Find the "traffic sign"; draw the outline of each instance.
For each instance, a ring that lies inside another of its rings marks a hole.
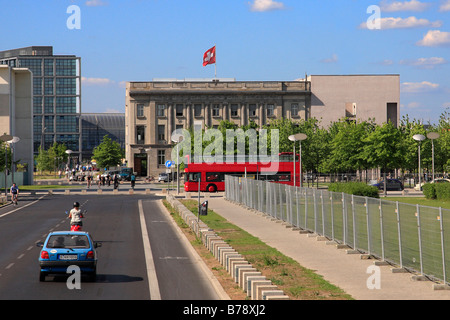
[[[165,163],[165,165],[168,169],[169,168],[172,166],[173,162],[169,160],[168,159]]]

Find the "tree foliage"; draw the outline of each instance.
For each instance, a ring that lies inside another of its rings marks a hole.
[[[98,168],[108,168],[108,167],[120,165],[121,161],[124,157],[124,152],[121,148],[119,143],[115,141],[112,141],[108,135],[105,135],[102,140],[102,141],[98,146],[94,148],[93,153],[93,157],[97,163]]]

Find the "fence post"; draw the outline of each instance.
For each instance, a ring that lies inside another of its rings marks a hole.
[[[346,206],[345,195],[343,191],[342,194],[342,208],[343,220],[342,218],[343,224],[343,243],[346,244],[347,244],[347,230],[346,213]]]
[[[443,279],[445,285],[446,283],[446,271],[445,256],[444,237],[443,222],[442,207],[439,207],[439,216],[440,224],[441,242],[442,257],[443,269]]]
[[[352,211],[352,215],[353,237],[353,247],[356,251],[357,247],[358,249],[357,245],[356,228],[355,209],[355,205],[354,196],[352,193],[351,198]]]
[[[396,202],[396,209],[397,219],[398,233],[399,249],[400,265],[401,269],[403,266],[402,259],[403,261],[402,252],[401,235],[400,219],[399,208],[399,204],[397,200]]]
[[[368,252],[370,256],[371,252],[371,227],[370,223],[369,210],[368,198],[366,195],[365,199],[366,215],[367,230],[368,244]]]
[[[332,235],[332,239],[335,240],[334,229],[334,209],[333,196],[334,192],[330,192],[330,196],[331,210],[331,221]]]
[[[385,260],[385,256],[384,241],[384,234],[383,219],[382,202],[381,198],[379,201],[380,220],[380,232],[381,238],[382,256],[382,260]]]
[[[417,221],[419,246],[420,265],[420,270],[422,276],[423,274],[423,263],[422,244],[421,231],[420,212],[420,207],[417,203],[416,205],[416,211]]]
[[[323,194],[323,190],[321,190],[321,196],[320,194],[321,199],[322,213],[322,231],[324,237],[325,235],[325,212],[324,203]]]

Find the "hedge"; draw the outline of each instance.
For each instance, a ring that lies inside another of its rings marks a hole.
[[[423,193],[426,198],[429,199],[446,200],[450,200],[450,183],[427,183],[423,185]]]
[[[379,192],[378,187],[370,186],[362,182],[347,182],[345,183],[330,183],[328,190],[334,192],[342,192],[359,196],[365,196],[375,198],[379,198]]]

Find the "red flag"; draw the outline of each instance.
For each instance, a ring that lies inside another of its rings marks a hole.
[[[216,53],[215,51],[216,47],[214,46],[205,52],[203,58],[203,66],[205,66],[209,64],[215,64],[216,62]]]

